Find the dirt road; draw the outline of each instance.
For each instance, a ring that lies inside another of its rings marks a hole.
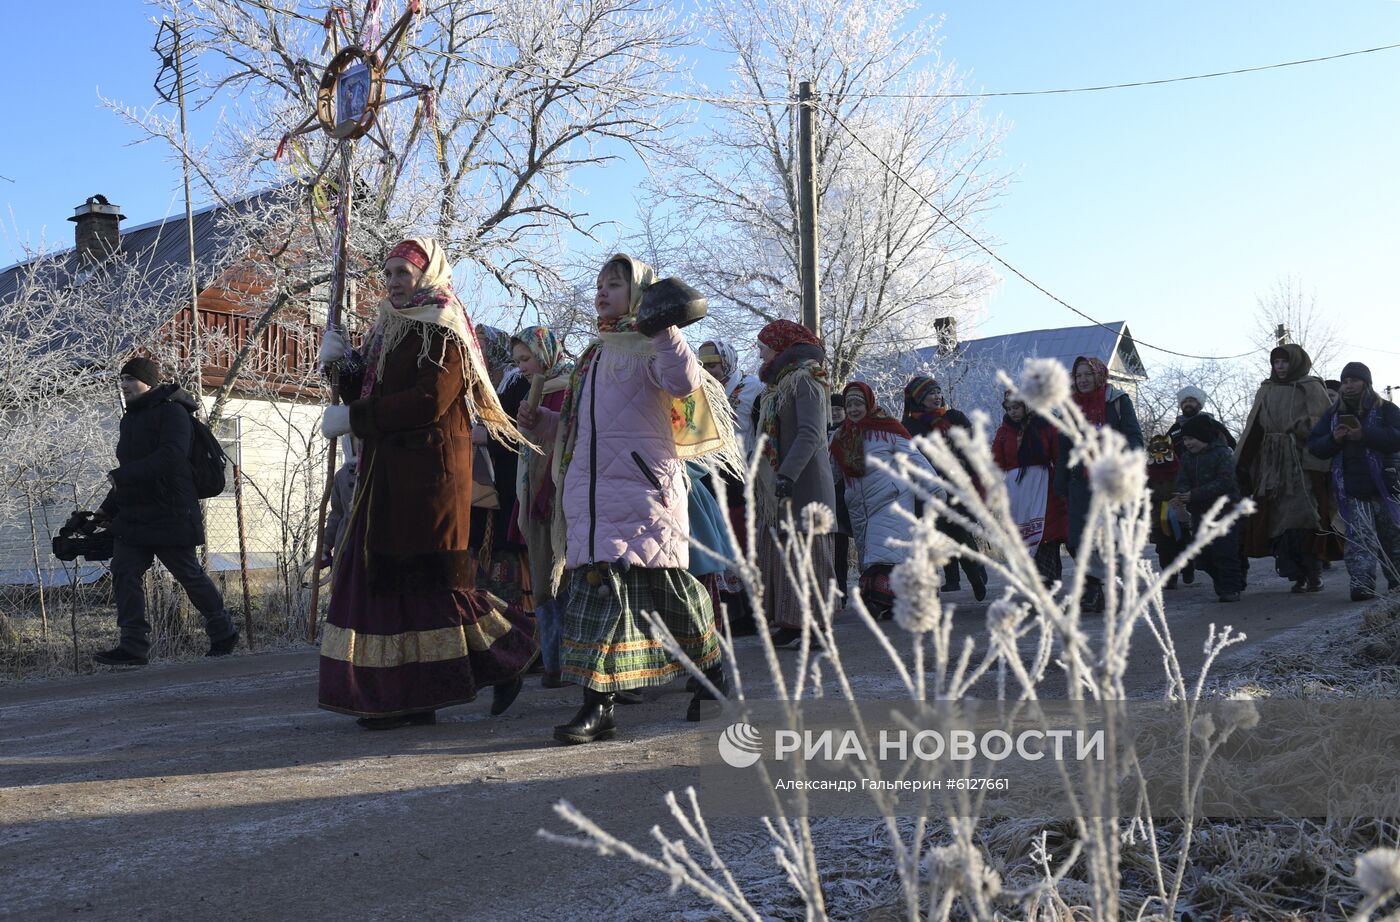
[[[0,688],[0,918],[34,920],[79,918],[164,920],[379,919],[678,919],[666,882],[629,864],[538,840],[537,828],[565,831],[550,805],[567,798],[615,834],[643,845],[653,824],[671,827],[661,797],[697,781],[696,729],[682,720],[687,697],[679,684],[648,692],[647,703],[621,709],[617,741],[567,749],[552,742],[549,729],[572,714],[579,691],[528,688],[503,718],[488,717],[485,702],[443,711],[439,725],[384,733],[364,733],[350,719],[315,708],[316,653],[306,650],[185,663]],[[1293,597],[1282,580],[1271,579],[1236,605],[1219,605],[1206,585],[1189,586],[1169,596],[1175,639],[1188,671],[1197,668],[1208,623],[1226,621],[1250,634],[1250,643],[1228,653],[1216,675],[1329,630],[1339,614],[1355,610],[1335,572],[1324,594]],[[872,697],[895,694],[874,643],[859,622],[837,623],[844,657]],[[731,852],[770,862],[757,820],[726,820],[719,826]],[[1145,632],[1134,645],[1133,682],[1145,693],[1160,682],[1159,652]],[[975,631],[984,609],[965,591],[957,596],[959,627]],[[740,662],[750,678],[763,669],[756,638],[740,640]]]

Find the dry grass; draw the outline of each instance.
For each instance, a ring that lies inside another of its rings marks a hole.
[[[1203,821],[1195,826],[1177,919],[1300,920],[1343,919],[1354,916],[1363,896],[1352,878],[1357,856],[1374,847],[1395,847],[1400,841],[1400,823],[1386,819],[1279,818],[1275,820]],[[1334,631],[1330,638],[1284,656],[1269,654],[1251,672],[1216,687],[1216,694],[1309,698],[1394,697],[1400,678],[1400,597],[1378,600],[1361,614],[1350,616],[1356,629]],[[1066,859],[1076,843],[1076,824],[1063,820],[994,819],[983,821],[977,839],[987,865],[999,873],[1004,894],[1019,893],[1020,899],[1002,901],[1003,918],[1057,920],[1091,919],[1090,889],[1080,861],[1054,887],[1047,886],[1034,848],[1043,832],[1052,866]],[[883,819],[825,819],[816,821],[824,889],[830,918],[907,919]],[[738,862],[748,872],[744,888],[767,918],[802,919],[802,907],[761,853],[770,845],[737,839],[724,851],[737,858],[750,851],[752,860]],[[1144,835],[1124,841],[1121,866],[1123,918],[1160,919],[1160,907],[1147,902],[1155,889],[1156,858]],[[1169,821],[1156,827],[1158,855],[1178,853],[1183,827]],[[933,849],[950,841],[947,827],[935,822],[925,840]],[[708,918],[697,901],[688,918]],[[900,820],[907,840],[912,822]]]
[[[105,580],[78,589],[76,611],[72,591],[66,586],[45,592],[46,631],[37,593],[32,587],[8,588],[0,597],[0,683],[92,673],[102,668],[89,659],[93,653],[115,646],[118,636],[109,583]],[[182,590],[169,579],[151,577],[147,589],[148,617],[152,625],[151,660],[176,661],[203,656],[208,644],[202,620],[190,606]],[[254,646],[256,650],[279,649],[303,640],[305,629],[301,614],[289,611],[275,573],[254,571],[250,576]],[[247,621],[243,612],[242,591],[237,573],[219,574],[213,576],[245,639],[238,652],[246,652]]]

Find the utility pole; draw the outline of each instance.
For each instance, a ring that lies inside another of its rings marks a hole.
[[[802,286],[802,324],[820,337],[820,318],[818,272],[818,247],[815,160],[815,141],[813,123],[816,101],[813,85],[810,81],[802,81],[799,92],[799,235],[800,239],[799,264]]]

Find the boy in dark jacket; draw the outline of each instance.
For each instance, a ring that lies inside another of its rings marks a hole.
[[[1240,501],[1241,495],[1236,475],[1233,453],[1220,435],[1214,420],[1207,416],[1194,416],[1184,423],[1181,434],[1184,453],[1181,458],[1173,502],[1178,508],[1187,510],[1197,522],[1221,496],[1226,497],[1233,503]],[[1238,525],[1211,542],[1202,552],[1199,566],[1212,576],[1215,590],[1221,602],[1238,602],[1245,585],[1240,559]]]
[[[111,487],[99,510],[99,517],[110,521],[115,548],[110,567],[121,641],[116,648],[94,654],[93,661],[107,665],[142,666],[148,662],[150,625],[147,621],[143,581],[155,558],[159,558],[203,617],[210,644],[207,656],[221,656],[232,652],[240,636],[215,586],[200,566],[194,550],[205,541],[203,518],[196,494],[189,456],[193,434],[191,417],[197,406],[193,397],[175,384],[161,384],[160,367],[150,359],[136,356],[123,366],[120,373],[126,412],[120,424],[116,454],[119,466],[107,474]]]
[[[1320,418],[1308,437],[1308,451],[1316,457],[1332,461],[1331,477],[1333,490],[1347,526],[1345,557],[1353,602],[1375,598],[1376,562],[1379,557],[1390,589],[1400,586],[1400,465],[1400,409],[1374,392],[1369,367],[1354,361],[1343,368],[1338,399]]]

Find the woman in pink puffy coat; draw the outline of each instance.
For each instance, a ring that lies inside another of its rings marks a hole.
[[[615,731],[614,696],[618,691],[666,684],[685,670],[652,635],[640,611],[656,612],[687,654],[722,692],[726,690],[711,601],[703,585],[689,573],[687,475],[673,435],[672,400],[700,391],[706,375],[675,326],[648,338],[635,330],[642,290],[656,279],[649,265],[621,254],[606,262],[597,280],[598,336],[580,357],[559,411],[521,409],[519,424],[538,439],[555,441],[555,481],[562,485],[555,535],[564,544],[562,675],[585,689],[583,705],[572,721],[555,728],[555,739],[568,744],[610,738]],[[697,721],[707,693],[697,690],[686,717]]]

